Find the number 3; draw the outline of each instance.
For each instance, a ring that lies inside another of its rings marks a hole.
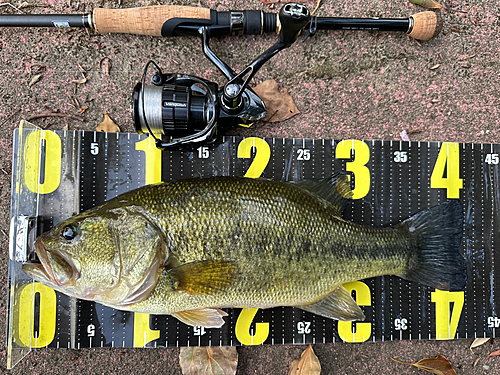
[[[352,161],[346,162],[346,171],[354,173],[354,186],[352,199],[360,199],[366,196],[369,191],[371,183],[370,171],[366,165],[370,159],[370,150],[368,146],[365,142],[357,140],[346,140],[338,144],[336,148],[336,158],[341,159],[351,159],[351,151],[354,151],[354,160]]]

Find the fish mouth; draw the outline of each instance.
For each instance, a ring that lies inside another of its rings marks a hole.
[[[38,260],[32,260],[22,264],[22,271],[34,279],[43,282],[47,282],[55,285],[56,286],[66,286],[74,284],[75,279],[77,274],[76,269],[73,263],[59,251],[55,250],[46,250],[45,245],[39,236],[36,240],[34,245]]]

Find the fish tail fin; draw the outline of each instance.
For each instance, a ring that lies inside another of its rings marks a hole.
[[[419,213],[401,223],[401,226],[405,226],[415,237],[417,244],[417,249],[411,254],[407,271],[400,276],[405,279],[418,282],[424,285],[444,290],[464,290],[467,278],[467,269],[464,258],[458,251],[462,238],[464,216],[462,206],[459,200],[450,200]]]

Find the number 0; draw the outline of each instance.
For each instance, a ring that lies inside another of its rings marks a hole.
[[[60,137],[55,132],[38,130],[29,134],[26,139],[24,150],[24,180],[27,187],[31,192],[42,194],[48,194],[53,192],[59,187],[61,176],[61,159],[62,145]]]

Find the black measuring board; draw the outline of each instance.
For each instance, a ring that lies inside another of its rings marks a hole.
[[[364,322],[336,322],[290,306],[268,309],[225,309],[229,314],[220,330],[187,326],[170,316],[156,316],[120,311],[92,302],[69,298],[24,276],[12,248],[9,269],[12,293],[9,308],[9,346],[15,349],[30,347],[138,347],[287,344],[485,337],[495,337],[500,324],[498,307],[500,236],[496,230],[500,224],[499,158],[500,145],[426,142],[292,139],[224,137],[213,144],[182,151],[158,151],[150,138],[130,133],[100,133],[80,131],[46,131],[27,129],[15,133],[14,182],[12,210],[13,234],[10,240],[16,250],[22,248],[21,217],[36,216],[54,225],[76,213],[81,212],[129,190],[155,182],[217,175],[259,177],[283,181],[325,178],[340,170],[351,176],[354,197],[342,215],[347,220],[377,227],[392,225],[449,199],[461,199],[465,214],[464,233],[461,247],[469,272],[466,289],[461,292],[440,291],[388,275],[346,284],[367,317]]]

